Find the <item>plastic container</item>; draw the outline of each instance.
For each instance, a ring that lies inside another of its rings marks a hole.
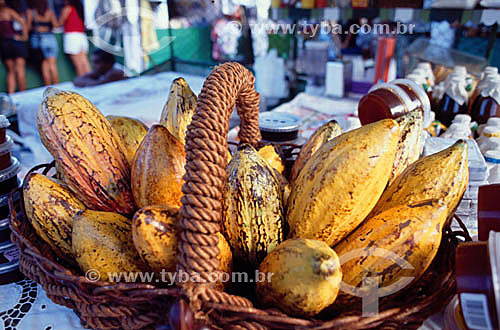
[[[0,171],[0,194],[1,196],[5,195],[9,193],[13,190],[19,187],[19,183],[17,175],[21,168],[19,161],[14,157],[12,157],[12,163],[9,167],[5,169]]]
[[[500,152],[500,138],[495,137],[492,137],[488,138],[483,138],[482,137],[481,142],[479,145],[480,150],[483,155],[488,151],[493,150]]]
[[[5,115],[0,115],[0,144],[2,144],[6,142],[6,129],[10,126],[10,122],[9,121]]]
[[[371,88],[368,94],[361,99],[358,106],[358,115],[362,125],[364,125],[384,119],[398,117],[416,108],[417,102],[412,101],[409,95],[400,87],[396,85],[388,83],[379,83]]]
[[[417,64],[416,70],[424,70],[422,71],[426,72],[426,77],[429,82],[430,86],[434,86],[435,84],[435,77],[432,68],[431,64],[428,62],[421,62]]]
[[[9,241],[9,242],[0,243],[0,285],[2,285],[16,282],[24,278],[22,274],[19,270],[19,260],[18,249],[14,244]]]
[[[490,117],[487,122],[486,124],[479,125],[477,131],[478,134],[481,135],[483,131],[486,127],[497,127],[500,131],[500,118],[496,117]]]
[[[488,173],[487,180],[489,184],[495,184],[500,183],[500,152],[496,150],[490,150],[485,153],[485,160],[487,165],[488,171]]]
[[[296,148],[290,145],[296,145],[301,146],[307,141],[299,134],[301,119],[293,114],[273,111],[268,112],[264,112],[259,115],[259,124],[263,142],[272,143],[279,143],[281,146],[281,150],[285,159],[285,173],[288,175],[295,161],[295,157],[292,153]]]
[[[299,117],[292,114],[282,112],[271,111],[267,112],[264,112],[259,115],[259,122],[262,139],[269,142],[291,142],[297,140],[299,136],[299,132],[301,121]]]
[[[12,162],[11,157],[11,153],[14,147],[14,143],[12,139],[8,136],[6,136],[5,142],[1,144],[0,145],[0,171],[5,169],[11,166]]]
[[[0,197],[0,244],[10,240],[10,236],[11,230],[10,230],[8,221],[9,213],[8,198],[9,194]],[[18,201],[19,199],[19,192],[16,192],[14,196],[14,201]]]
[[[461,124],[462,123],[452,123],[450,126],[440,137],[444,138],[463,139],[467,139],[472,138],[472,133],[469,127],[469,126]]]

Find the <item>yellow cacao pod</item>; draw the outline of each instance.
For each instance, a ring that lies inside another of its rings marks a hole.
[[[418,278],[427,270],[435,256],[441,243],[443,227],[446,222],[447,214],[446,204],[436,200],[430,200],[411,205],[400,205],[383,212],[372,218],[367,219],[363,224],[333,248],[339,256],[342,267],[343,277],[342,281],[350,287],[339,294],[337,302],[344,305],[349,305],[349,300],[353,299],[352,295],[356,297],[362,297],[369,293],[362,290],[370,290],[363,281],[368,278],[377,280],[378,296],[385,296],[380,290],[384,291],[390,294],[399,291]]]
[[[174,272],[176,267],[177,260],[176,256],[177,252],[177,237],[180,231],[178,224],[178,209],[174,209],[164,206],[148,206],[137,211],[134,216],[132,222],[132,235],[134,244],[142,260],[149,265],[152,270],[159,273],[163,270],[170,272]]]
[[[399,125],[394,121],[389,119],[377,122],[343,134],[326,143],[312,156],[293,183],[287,207],[287,220],[290,226],[290,238],[309,238],[325,241],[329,246],[333,246],[360,224],[369,213],[377,202],[387,184],[395,158],[399,136]]]
[[[76,198],[76,197],[65,185],[58,182],[41,174],[31,173],[25,180],[23,187],[23,196],[26,215],[37,233],[52,249],[58,256],[66,260],[73,260],[71,244],[71,240],[73,223],[73,218],[77,213],[86,209],[85,205]]]
[[[423,113],[420,109],[412,111],[405,115],[395,120],[400,124],[401,130],[401,136],[394,164],[389,182],[390,185],[408,166],[418,160],[422,151]]]
[[[244,145],[239,148],[227,168],[228,178],[224,187],[223,218],[222,222],[225,234],[237,260],[249,265],[258,265],[262,259],[280,243],[283,239],[284,216],[283,211],[283,194],[277,172],[263,159],[259,155],[252,146]]]
[[[295,161],[290,173],[289,181],[292,182],[296,179],[300,172],[303,168],[305,164],[318,149],[323,145],[334,138],[338,136],[343,132],[339,124],[335,120],[331,120],[323,125],[317,129],[304,145],[301,150]]]
[[[281,158],[276,151],[275,147],[272,145],[266,145],[258,150],[258,154],[270,164],[272,168],[276,170],[281,174],[283,174],[285,167]]]
[[[84,273],[91,271],[100,275],[100,279],[106,281],[119,281],[118,278],[111,278],[114,274],[125,273],[130,274],[147,270],[147,268],[142,262],[132,242],[131,221],[127,218],[117,213],[86,210],[75,215],[73,224],[72,241],[72,249],[76,260]],[[122,276],[121,280],[126,280]]]
[[[130,169],[124,151],[124,147],[118,135],[106,119],[95,106],[77,93],[59,91],[55,89],[48,89],[45,93],[42,103],[37,113],[38,128],[42,142],[55,159],[61,169],[65,181],[68,186],[88,208],[96,210],[111,211],[123,214],[129,214],[133,212],[135,207],[130,185]]]
[[[187,126],[191,123],[191,120],[196,108],[197,101],[197,97],[190,88],[186,81],[182,78],[176,78],[172,84],[167,102],[164,107],[161,115],[160,124],[164,125],[169,131],[174,136],[184,145]]]
[[[440,152],[422,158],[410,165],[386,189],[371,213],[371,217],[396,206],[412,204],[431,199],[439,200],[444,202],[448,210],[449,218],[453,215],[467,187],[469,175],[468,162],[468,147],[466,142],[462,140],[457,142],[452,146]]]
[[[317,240],[303,239],[298,238],[284,241],[265,258],[259,267],[259,272],[265,276],[264,280],[257,281],[256,288],[258,299],[263,305],[271,307],[278,307],[290,315],[311,317],[315,315],[335,301],[339,290],[342,274],[338,256],[326,243]]]
[[[106,117],[119,136],[125,148],[126,157],[128,162],[130,166],[132,166],[134,157],[137,150],[140,144],[148,131],[148,127],[143,123],[139,120],[127,117],[121,116],[111,116],[106,116]]]
[[[162,125],[153,125],[150,129],[137,150],[132,169],[132,175],[131,182],[133,194],[136,202],[140,208],[153,205],[162,205],[174,208],[180,208],[182,193],[181,189],[184,182],[183,177],[185,173],[184,166],[186,161],[186,157],[183,145]]]

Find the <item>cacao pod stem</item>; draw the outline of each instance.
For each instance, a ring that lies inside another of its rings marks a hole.
[[[315,263],[314,267],[316,273],[325,277],[327,277],[332,276],[335,272],[340,266],[338,262],[335,260],[331,258],[326,258],[320,257]]]

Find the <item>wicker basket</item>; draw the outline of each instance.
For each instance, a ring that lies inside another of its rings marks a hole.
[[[222,186],[226,176],[225,169],[229,115],[236,104],[241,120],[241,129],[239,135],[241,142],[256,144],[261,139],[258,124],[258,110],[259,96],[254,89],[254,78],[243,66],[233,63],[227,63],[216,68],[207,79],[199,96],[197,108],[186,138],[187,163],[180,223],[182,230],[180,237],[177,270],[197,275],[202,281],[179,283],[172,287],[160,287],[154,284],[93,282],[85,278],[76,267],[63,263],[37,235],[22,213],[22,204],[18,207],[10,200],[11,209],[10,224],[13,232],[12,239],[20,249],[20,269],[28,277],[41,285],[50,299],[75,311],[80,318],[83,326],[98,329],[149,329],[161,324],[170,323],[175,328],[192,328],[196,324],[203,324],[214,328],[263,329],[267,328],[362,329],[374,328],[393,329],[416,329],[431,315],[443,309],[455,291],[454,263],[456,246],[463,237],[468,237],[467,231],[453,232],[447,227],[437,256],[424,276],[400,293],[380,300],[380,314],[370,317],[361,317],[359,308],[351,308],[347,311],[329,311],[314,319],[297,318],[273,309],[257,309],[249,299],[216,290],[210,282],[209,274],[217,270],[217,233],[220,229]],[[51,166],[41,165],[32,170],[47,173]]]

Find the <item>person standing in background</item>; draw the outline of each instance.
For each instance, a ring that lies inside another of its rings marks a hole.
[[[25,20],[14,10],[8,7],[5,0],[0,0],[0,58],[6,67],[7,75],[7,91],[10,95],[16,91],[16,83],[20,92],[26,89],[25,67],[26,47],[24,43],[27,40],[28,32],[27,26]],[[22,35],[16,39],[16,34],[13,26],[13,22],[17,22],[21,25]]]
[[[34,4],[34,9],[28,11],[28,27],[32,32],[30,38],[31,47],[34,49],[40,49],[42,53],[43,57],[41,64],[41,69],[43,80],[45,85],[51,85],[59,83],[59,78],[57,66],[57,58],[59,46],[55,37],[51,30],[59,25],[58,24],[55,14],[49,9],[47,0],[37,0]]]
[[[89,46],[87,36],[85,33],[85,29],[83,17],[83,7],[80,0],[66,0],[66,4],[63,9],[59,21],[60,25],[64,25],[64,33],[63,40],[64,52],[69,55],[75,68],[77,76],[81,76],[91,71],[87,53],[88,53]]]

